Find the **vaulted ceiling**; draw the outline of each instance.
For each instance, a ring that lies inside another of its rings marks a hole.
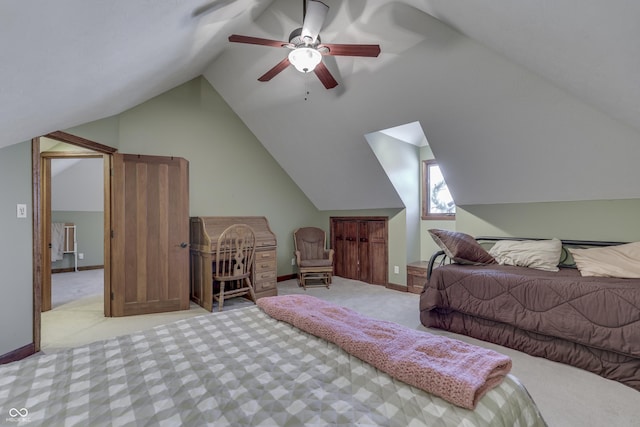
[[[22,1],[0,2],[0,147],[27,140],[35,136],[117,114],[197,76],[203,74],[319,209],[354,209],[402,206],[400,199],[366,141],[365,134],[417,121],[442,167],[457,204],[640,198],[640,78],[640,25],[640,3],[630,0],[563,0],[543,2],[500,0],[408,0],[392,2],[380,0],[324,0],[331,8],[320,37],[327,43],[380,43],[382,52],[378,58],[325,57],[325,63],[340,85],[327,91],[313,74],[303,75],[290,67],[266,84],[255,80],[287,55],[285,49],[228,43],[227,37],[234,33],[285,41],[302,20],[301,0],[230,0]]]

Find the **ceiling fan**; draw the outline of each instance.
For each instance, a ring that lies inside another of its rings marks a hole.
[[[289,55],[257,80],[265,82],[270,80],[292,64],[299,71],[305,73],[313,71],[325,87],[329,89],[336,87],[338,83],[322,61],[322,55],[344,56],[377,57],[380,52],[380,45],[358,44],[340,44],[322,43],[320,39],[319,34],[330,7],[318,0],[303,0],[303,26],[292,31],[289,37],[289,42],[232,34],[229,38],[230,42],[260,45],[290,49]]]

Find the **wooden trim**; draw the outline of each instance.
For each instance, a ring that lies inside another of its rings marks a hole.
[[[104,260],[104,271],[103,275],[104,285],[104,313],[105,317],[112,317],[111,297],[112,293],[111,272],[111,235],[112,207],[111,202],[112,184],[111,180],[112,174],[113,155],[103,155],[104,163],[103,169],[104,171],[104,199],[103,206],[104,228],[103,248]]]
[[[32,141],[32,212],[33,219],[32,226],[32,254],[33,258],[32,262],[33,302],[33,352],[40,351],[41,331],[41,298],[42,276],[42,258],[41,254],[42,248],[41,200],[41,169],[40,142],[39,138],[34,138]]]
[[[287,275],[279,276],[277,278],[277,282],[280,282],[297,278],[297,275],[295,274],[291,274]]]
[[[55,131],[43,136],[53,139],[95,151],[102,154],[112,154],[118,151],[116,148],[101,144],[84,138],[61,131]]]
[[[95,153],[84,151],[66,151],[62,152],[54,151],[49,151],[45,152],[40,152],[42,158],[51,159],[62,158],[60,159],[67,158],[101,158],[105,155],[100,153]]]
[[[49,255],[49,243],[51,240],[51,159],[40,155],[40,162],[41,166],[40,171],[40,221],[41,225],[39,231],[41,239],[41,252],[40,261],[41,265],[40,288],[40,307],[42,313],[51,310],[51,279],[50,275],[51,267],[51,259]]]
[[[391,283],[389,282],[386,287],[388,289],[389,289],[402,292],[408,292],[408,286]]]
[[[21,360],[36,353],[35,346],[34,342],[29,344],[22,347],[0,356],[0,364],[5,364]]]

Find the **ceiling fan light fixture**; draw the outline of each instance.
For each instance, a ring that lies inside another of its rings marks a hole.
[[[300,47],[291,51],[288,56],[289,62],[299,71],[303,73],[307,73],[313,71],[317,65],[321,62],[322,58],[321,53],[317,50],[313,48],[307,47]]]

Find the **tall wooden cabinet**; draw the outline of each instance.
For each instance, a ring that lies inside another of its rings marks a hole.
[[[384,217],[331,217],[331,226],[330,230],[331,240],[331,247],[335,250],[334,261],[334,274],[341,277],[353,279],[373,284],[386,286],[388,279],[388,218]]]

